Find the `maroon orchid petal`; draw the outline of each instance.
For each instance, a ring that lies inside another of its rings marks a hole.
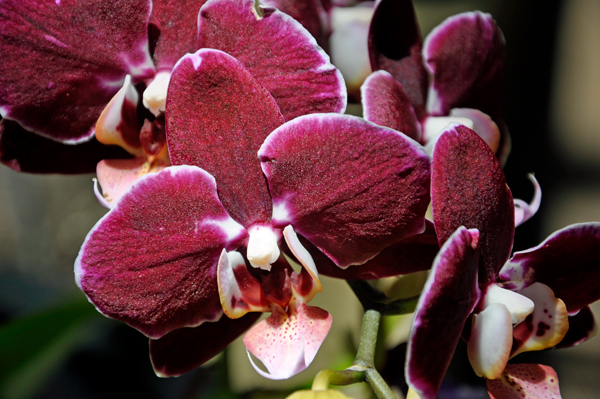
[[[0,2],[0,48],[4,60],[0,65],[0,112],[4,118],[16,120],[25,128],[57,141],[72,143],[88,140],[93,134],[94,124],[104,107],[121,87],[127,73],[137,80],[153,75],[153,65],[148,52],[147,26],[151,5],[150,0],[121,0],[117,1],[89,0],[82,1],[72,0],[7,0]]]
[[[421,53],[422,41],[412,1],[408,0],[380,0],[376,5],[370,29],[368,41],[371,65],[373,71],[382,69],[387,71],[399,82],[410,99],[419,120],[423,119],[426,115],[425,108],[425,100],[427,92],[428,82],[427,72],[424,67]]]
[[[578,345],[597,335],[598,329],[591,307],[587,306],[580,310],[577,314],[568,318],[569,329],[561,342],[554,347],[556,348],[565,348]]]
[[[432,223],[426,220],[426,229],[424,233],[408,237],[386,248],[376,256],[362,265],[349,267],[345,269],[341,269],[325,255],[305,239],[300,237],[301,242],[310,253],[318,268],[319,273],[327,276],[349,280],[370,280],[407,274],[430,269],[439,250],[438,240]]]
[[[208,0],[152,0],[152,12],[150,20],[150,36],[155,46],[153,54],[157,70],[168,70],[172,69],[178,60],[187,53],[192,53],[197,50],[196,43],[198,31],[198,14],[201,7]]]
[[[190,371],[206,362],[219,353],[245,331],[260,317],[261,313],[251,313],[233,321],[224,315],[218,322],[207,322],[195,328],[183,328],[175,330],[156,340],[150,340],[150,356],[155,373],[160,377],[178,376]]]
[[[397,132],[348,115],[320,114],[300,117],[281,126],[266,139],[258,154],[269,183],[274,205],[273,226],[278,227],[293,226],[294,230],[309,240],[341,267],[364,263],[395,242],[424,230],[424,216],[428,204],[429,160],[423,149],[416,142]]]
[[[460,227],[444,244],[434,262],[431,273],[420,297],[411,329],[407,352],[406,367],[406,376],[408,384],[424,399],[433,399],[436,395],[461,335],[464,325],[480,298],[480,293],[477,282],[479,251],[478,243],[479,235],[477,231]]]
[[[269,8],[256,11],[254,0],[211,0],[200,10],[198,48],[213,48],[227,52],[243,63],[257,80],[271,93],[277,102],[285,119],[289,120],[304,114],[324,112],[344,112],[346,105],[346,93],[344,81],[339,71],[330,63],[327,54],[317,46],[315,40],[299,23],[280,11]]]
[[[423,52],[427,65],[433,77],[429,93],[427,107],[429,112],[435,115],[447,115],[452,108],[475,108],[489,115],[496,121],[500,117],[502,94],[502,79],[505,55],[505,44],[503,35],[490,15],[479,12],[468,12],[448,18],[431,32],[425,41]]]
[[[388,72],[380,70],[373,73],[369,76],[361,88],[361,96],[364,114],[364,118],[379,125],[388,127],[401,132],[419,142],[421,141],[421,131],[413,108],[408,97],[401,86]]]
[[[108,146],[101,144],[95,139],[76,145],[63,144],[43,137],[25,130],[18,123],[3,118],[0,122],[0,162],[14,170],[21,172],[38,173],[53,173],[70,174],[95,173],[97,163],[103,159],[126,158],[131,157],[125,150],[116,146]]]
[[[503,280],[517,283],[522,280],[526,286],[539,282],[549,286],[557,297],[564,301],[570,314],[575,313],[584,307],[600,299],[600,245],[600,222],[571,225],[554,233],[538,246],[525,251],[515,253],[511,260],[501,269],[500,276]]]
[[[561,399],[556,372],[550,367],[537,364],[508,364],[504,372],[499,378],[492,380],[486,380],[487,388],[491,399],[521,399],[525,398],[546,399]]]
[[[328,37],[328,27],[327,20],[328,16],[321,0],[264,0],[260,2],[269,7],[274,7],[287,14],[297,21],[301,23],[304,28],[315,38],[320,47],[327,49],[328,45],[327,41]]]
[[[513,242],[514,232],[514,207],[511,193],[507,185],[500,165],[488,145],[473,130],[461,125],[451,124],[442,133],[434,147],[432,167],[432,202],[434,222],[439,240],[441,245],[460,225],[480,230],[481,265],[480,276],[481,281],[490,283],[496,280],[497,272],[509,257]]]
[[[268,92],[257,82],[243,65],[231,56],[217,50],[203,49],[194,54],[183,57],[174,69],[169,88],[166,112],[166,129],[170,156],[173,165],[195,165],[204,169],[214,176],[218,183],[219,198],[231,216],[246,227],[258,222],[268,222],[271,216],[272,206],[268,188],[256,154],[261,144],[269,133],[284,122],[276,103]]]
[[[222,313],[217,287],[217,264],[222,250],[239,247],[245,235],[243,228],[232,220],[218,200],[214,178],[201,169],[190,166],[168,168],[156,174],[149,174],[137,180],[112,210],[100,220],[87,236],[75,265],[76,281],[89,299],[103,314],[126,322],[152,338],[157,338],[177,328],[199,325],[203,321],[216,321]]]

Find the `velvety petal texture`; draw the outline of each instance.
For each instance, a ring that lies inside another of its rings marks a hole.
[[[450,17],[432,31],[425,40],[423,55],[428,68],[433,77],[429,91],[427,107],[429,112],[435,115],[447,115],[452,108],[475,108],[489,115],[496,121],[500,116],[502,93],[502,78],[505,55],[505,44],[503,35],[491,15],[478,12],[467,12]]]
[[[431,273],[419,299],[409,338],[406,363],[406,378],[409,385],[424,399],[434,399],[436,395],[461,335],[465,323],[480,298],[477,278],[479,254],[478,242],[479,236],[478,232],[460,227],[444,244],[434,262]]]
[[[345,269],[340,268],[330,259],[307,240],[300,237],[302,244],[310,253],[316,264],[318,264],[319,273],[329,276],[349,280],[370,280],[407,274],[430,269],[439,250],[439,245],[433,224],[426,220],[426,229],[423,233],[411,236],[387,247],[376,256],[362,265],[351,266]]]
[[[218,200],[214,178],[199,168],[188,166],[168,168],[159,173],[147,175],[137,180],[112,210],[101,219],[87,236],[75,264],[76,282],[100,312],[113,318],[124,321],[152,338],[157,338],[177,328],[198,325],[204,321],[215,321],[221,316],[222,310],[217,290],[217,263],[222,250],[239,247],[246,234],[243,228],[232,220]]]
[[[375,11],[371,23],[368,41],[371,66],[373,71],[384,70],[388,72],[399,82],[410,99],[418,118],[422,119],[426,116],[425,107],[425,99],[427,94],[428,80],[427,72],[424,67],[421,53],[422,43],[418,24],[411,0],[378,0],[375,6]]]
[[[268,222],[271,216],[272,206],[268,188],[256,154],[267,135],[284,122],[283,118],[272,96],[260,85],[240,62],[222,51],[207,49],[202,49],[181,59],[174,69],[169,87],[166,109],[166,129],[170,157],[173,165],[196,165],[209,172],[217,180],[219,197],[230,215],[237,221],[246,227],[259,222]]]
[[[196,43],[198,31],[198,14],[201,7],[208,0],[152,0],[152,12],[150,20],[150,28],[149,32],[153,47],[153,56],[157,70],[170,70],[176,64],[177,60],[187,53],[192,53],[197,50]]]
[[[331,114],[302,116],[281,126],[267,138],[258,153],[265,174],[268,180],[274,204],[273,223],[275,227],[293,226],[295,231],[309,240],[341,267],[364,263],[392,244],[408,236],[422,232],[425,226],[424,215],[428,204],[429,158],[417,143],[396,131],[378,126],[356,117]]]
[[[522,281],[526,286],[538,281],[549,286],[557,297],[563,300],[567,306],[569,313],[573,314],[584,307],[600,299],[600,242],[600,222],[571,225],[554,233],[538,246],[525,251],[515,253],[511,260],[501,269],[500,278],[515,284]]]
[[[217,322],[206,322],[197,327],[177,329],[156,340],[151,339],[149,344],[150,348],[150,356],[155,373],[161,377],[179,376],[196,368],[221,352],[227,346],[244,332],[260,317],[260,313],[250,313],[241,318],[233,320],[223,315]]]
[[[327,49],[327,42],[329,30],[327,22],[328,16],[326,11],[322,4],[321,0],[262,0],[261,3],[266,6],[276,8],[301,23],[304,28],[314,37],[321,48]]]
[[[556,372],[551,367],[535,364],[508,364],[500,378],[486,381],[488,392],[491,399],[521,399],[525,398],[536,399],[561,399]]]
[[[502,169],[494,154],[486,143],[472,130],[462,125],[450,124],[440,136],[434,147],[432,166],[432,203],[434,224],[441,244],[460,226],[479,229],[480,233],[481,260],[480,279],[482,283],[495,282],[498,271],[509,257],[513,242],[514,232],[514,207],[511,193],[506,183]]]
[[[290,120],[301,115],[324,112],[344,112],[347,100],[344,81],[339,71],[330,63],[327,54],[319,47],[311,34],[296,21],[286,14],[272,8],[256,9],[254,0],[209,0],[201,10],[199,18],[199,32],[197,48],[209,48],[218,49],[232,55],[248,68],[252,74],[273,96],[277,102],[285,119]]]
[[[379,125],[388,127],[401,132],[413,139],[419,142],[421,141],[421,132],[419,124],[413,108],[408,97],[399,83],[386,71],[381,70],[373,73],[367,78],[361,88],[361,99],[363,107],[364,118]]]
[[[75,146],[61,143],[27,131],[16,122],[3,118],[0,122],[0,162],[12,169],[19,172],[38,173],[56,173],[67,174],[94,173],[98,162],[104,159],[118,159],[131,157],[128,153],[120,147],[103,145],[95,139]]]
[[[258,368],[250,357],[251,362],[258,373],[267,378],[276,380],[288,378],[305,369],[312,361],[330,329],[333,318],[325,311],[316,307],[308,306],[303,303],[292,304],[295,310],[288,314],[279,307],[275,307],[270,317],[258,324],[247,333],[244,338],[244,343],[249,352],[258,358],[264,364],[268,371],[267,373]]]
[[[594,314],[589,306],[582,308],[576,315],[568,317],[569,329],[561,342],[554,347],[559,348],[564,348],[578,345],[597,335],[598,331],[598,326],[595,320]]]
[[[3,61],[0,65],[0,112],[4,118],[16,120],[25,128],[57,141],[73,143],[89,140],[93,133],[94,124],[104,107],[123,84],[124,77],[129,73],[136,81],[152,76],[154,69],[148,50],[147,25],[151,7],[151,0],[124,0],[114,1],[92,0],[39,0],[7,0],[0,3],[0,50],[3,55]]]

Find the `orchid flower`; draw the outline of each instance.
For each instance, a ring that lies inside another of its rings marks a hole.
[[[363,109],[365,119],[400,131],[427,146],[430,152],[436,138],[444,127],[450,122],[460,123],[473,129],[484,139],[501,160],[505,160],[509,150],[508,132],[501,120],[502,79],[505,53],[504,37],[491,16],[480,12],[468,12],[449,17],[429,34],[423,45],[413,6],[411,0],[380,0],[376,2],[368,39],[371,66],[374,72],[367,78],[361,89]]]
[[[432,203],[435,228],[442,246],[418,305],[410,336],[406,367],[407,380],[422,398],[434,398],[465,326],[471,317],[473,324],[463,332],[468,338],[469,359],[476,373],[488,379],[488,388],[492,397],[507,389],[525,389],[525,385],[509,385],[511,378],[522,378],[537,373],[542,366],[534,365],[519,367],[507,366],[508,359],[521,352],[577,344],[588,338],[596,330],[588,304],[600,299],[600,287],[597,277],[600,272],[600,223],[590,223],[570,226],[555,233],[536,248],[516,253],[509,259],[513,243],[515,220],[515,208],[500,165],[490,148],[470,128],[452,123],[443,131],[434,148],[432,167]],[[557,380],[541,378],[536,384],[526,385],[530,395],[544,391]],[[500,377],[505,383],[495,382]]]
[[[171,164],[165,144],[164,117],[166,94],[173,65],[185,54],[201,48],[216,48],[231,54],[243,63],[276,99],[286,120],[308,113],[321,112],[343,112],[346,104],[343,79],[314,40],[295,20],[273,9],[256,7],[252,0],[215,0],[179,1],[122,0],[109,2],[64,0],[24,1],[8,0],[0,3],[0,18],[6,21],[0,28],[0,48],[10,61],[0,66],[0,161],[17,170],[33,172],[83,173],[93,171],[101,159],[135,157],[101,162],[97,171],[105,198],[100,198],[105,205],[112,206],[136,177],[150,171],[157,171]],[[114,146],[102,146],[96,139],[105,144],[113,144],[126,150],[116,151]]]
[[[125,194],[89,233],[76,262],[76,282],[102,314],[126,322],[151,338],[150,349],[154,367],[159,375],[178,375],[199,365],[219,352],[253,323],[262,311],[272,315],[246,334],[245,345],[269,370],[262,374],[271,378],[286,378],[304,369],[312,361],[329,328],[332,319],[324,310],[305,305],[320,289],[317,270],[309,253],[300,242],[300,234],[340,268],[366,268],[382,251],[425,229],[424,215],[429,201],[430,161],[420,145],[402,134],[355,117],[332,114],[310,114],[286,122],[275,99],[241,62],[219,50],[203,49],[179,59],[171,75],[164,119],[170,157],[174,166],[136,180]],[[304,266],[299,274],[288,265],[287,257]],[[375,263],[372,270],[379,272],[382,265]]]

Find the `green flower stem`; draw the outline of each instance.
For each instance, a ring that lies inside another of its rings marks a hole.
[[[370,309],[365,311],[363,318],[363,321],[360,340],[356,358],[352,365],[368,368],[374,368],[374,360],[381,313],[378,310]]]
[[[395,395],[389,387],[385,381],[375,368],[371,368],[366,371],[366,378],[365,380],[369,385],[375,394],[379,399],[397,399]]]
[[[350,369],[340,371],[330,370],[323,370],[318,373],[315,378],[312,385],[312,390],[327,390],[330,384],[335,385],[349,385],[351,384],[365,381],[366,375],[364,371],[354,370]]]
[[[415,310],[420,296],[410,297],[411,298],[399,299],[394,301],[390,303],[385,304],[383,311],[383,315],[399,315],[411,313]]]

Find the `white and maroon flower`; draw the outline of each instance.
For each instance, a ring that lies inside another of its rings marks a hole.
[[[429,200],[430,161],[421,146],[398,132],[354,117],[335,114],[309,114],[286,122],[275,99],[244,64],[219,50],[203,49],[180,59],[173,70],[167,95],[165,122],[170,159],[176,165],[138,179],[87,237],[76,262],[76,280],[91,301],[104,315],[125,321],[151,338],[151,356],[157,374],[177,375],[194,368],[219,352],[256,320],[258,312],[272,311],[270,317],[252,329],[245,339],[246,346],[268,368],[270,378],[286,378],[304,369],[311,362],[329,329],[331,318],[324,310],[305,305],[320,289],[318,274],[309,252],[302,246],[298,234],[342,270],[354,276],[359,268],[376,275],[401,274],[414,265],[401,266],[400,260],[386,265],[376,259],[390,246],[395,253],[432,253],[429,239],[422,240],[422,245],[412,245],[410,237],[425,230],[424,216]],[[303,271],[296,274],[287,262],[289,256],[303,265]]]
[[[424,144],[432,145],[442,129],[450,122],[461,123],[475,130],[503,160],[508,154],[508,133],[501,120],[502,81],[505,53],[504,37],[491,16],[480,12],[463,13],[448,18],[428,35],[423,45],[413,6],[411,0],[380,0],[376,2],[368,39],[370,60],[373,71],[361,88],[364,118],[373,122],[393,128]]]
[[[5,21],[0,28],[0,48],[9,62],[3,62],[0,71],[0,160],[14,169],[32,172],[80,173],[93,171],[98,161],[104,158],[124,158],[128,154],[96,143],[93,133],[102,143],[119,145],[137,159],[113,161],[99,165],[98,175],[112,204],[136,176],[150,170],[159,170],[168,165],[161,117],[172,67],[183,55],[201,48],[215,48],[226,52],[240,60],[275,98],[286,121],[303,114],[319,112],[343,112],[347,103],[343,79],[309,33],[290,17],[271,8],[255,8],[253,0],[180,0],[176,1],[154,0],[85,1],[63,0],[22,1],[8,0],[0,3],[0,18]],[[152,114],[159,116],[157,125]]]
[[[432,201],[434,224],[442,248],[436,259],[429,279],[418,304],[408,348],[406,371],[408,383],[425,399],[435,397],[461,334],[468,338],[468,355],[476,374],[489,380],[519,378],[538,373],[540,366],[532,365],[520,368],[506,365],[509,359],[521,352],[574,345],[584,341],[596,332],[595,323],[588,305],[600,298],[600,223],[588,223],[569,226],[553,234],[537,247],[516,253],[508,260],[512,249],[515,226],[523,218],[515,216],[514,202],[499,163],[491,150],[475,132],[463,126],[452,124],[443,131],[434,148],[432,166]],[[544,391],[555,382],[542,378],[536,383],[522,385],[533,392]],[[507,385],[499,382],[488,382],[489,393],[501,396]]]

